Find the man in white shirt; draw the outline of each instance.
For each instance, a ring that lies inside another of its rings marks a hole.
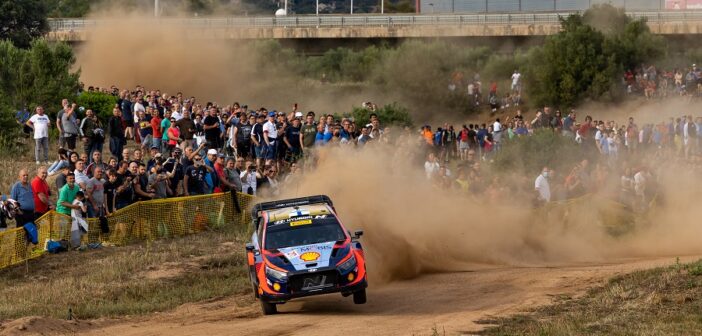
[[[511,88],[512,91],[519,92],[521,91],[520,82],[521,75],[518,70],[517,71],[516,69],[511,77],[512,81]]]
[[[548,167],[544,167],[541,174],[536,178],[535,183],[535,191],[538,193],[537,197],[538,201],[542,204],[550,202],[551,194],[550,187],[548,179],[550,173]]]
[[[40,165],[40,161],[48,162],[48,138],[50,122],[49,117],[45,114],[42,106],[36,106],[35,113],[26,123],[26,125],[33,129],[34,135],[33,137],[35,141],[35,155],[36,163]]]
[[[278,136],[278,132],[275,120],[276,113],[272,111],[268,113],[268,121],[263,125],[264,149],[266,152],[263,158],[267,161],[276,159],[276,152]]]
[[[502,126],[498,117],[495,122],[493,124],[493,141],[495,144],[495,149],[499,151],[500,141],[501,143]]]
[[[84,161],[82,160],[78,160],[75,165],[74,176],[75,174],[75,184],[79,185],[81,191],[87,191],[87,186],[90,179],[85,172],[85,170],[86,166]]]

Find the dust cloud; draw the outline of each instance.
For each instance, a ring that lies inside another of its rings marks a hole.
[[[179,17],[157,20],[139,13],[127,13],[110,8],[95,10],[90,18],[101,19],[101,24],[90,28],[88,40],[77,46],[76,66],[81,69],[81,80],[88,85],[106,87],[114,85],[120,88],[132,88],[139,85],[173,95],[180,91],[186,96],[196,96],[201,102],[212,101],[224,106],[236,101],[248,104],[251,108],[264,106],[270,109],[287,109],[295,102],[299,102],[302,109],[326,113],[347,111],[370,99],[380,100],[380,93],[360,88],[331,85],[321,85],[318,81],[302,78],[295,74],[295,69],[282,67],[278,64],[265,64],[264,59],[284,58],[286,54],[276,55],[261,55],[266,48],[255,48],[253,40],[213,38],[202,30],[179,23]]]
[[[364,241],[373,278],[386,281],[416,276],[428,272],[471,270],[481,266],[504,265],[522,266],[605,261],[615,258],[670,256],[702,253],[698,238],[702,236],[702,208],[695,206],[702,189],[690,167],[661,163],[660,179],[665,187],[661,191],[663,201],[645,218],[636,218],[636,230],[621,236],[609,235],[602,224],[602,218],[607,216],[607,205],[592,199],[545,211],[535,211],[525,202],[489,202],[479,196],[471,198],[435,189],[426,179],[422,171],[423,154],[417,152],[418,144],[377,145],[357,150],[327,149],[316,167],[307,171],[296,186],[288,186],[286,197],[323,193],[331,196],[344,223],[351,229],[365,229]],[[111,18],[111,24],[93,28],[88,41],[78,47],[77,64],[82,70],[82,79],[87,85],[129,87],[140,85],[172,94],[179,92],[225,105],[237,100],[253,107],[284,108],[298,101],[303,109],[324,112],[347,110],[363,101],[390,101],[388,93],[332,86],[321,88],[298,78],[291,70],[276,68],[275,72],[268,71],[269,65],[261,63],[250,42],[238,40],[210,40],[198,36],[198,32],[179,25],[126,13],[116,14],[114,10],[102,10],[92,16]],[[620,121],[632,114],[642,122],[658,122],[663,117],[676,116],[691,108],[683,103],[671,103],[665,107],[649,102],[646,106],[626,105],[615,108],[591,105],[578,110],[580,120],[588,113],[597,118]],[[535,175],[524,177],[532,182]]]
[[[685,176],[684,193],[676,189],[684,184],[672,183],[674,190],[660,190],[669,203],[659,204],[648,218],[635,218],[635,228],[624,235],[612,235],[607,230],[605,222],[617,221],[616,212],[610,211],[611,203],[593,197],[536,211],[526,202],[504,201],[488,202],[482,196],[470,197],[436,189],[427,180],[413,150],[418,145],[396,146],[379,144],[362,150],[328,149],[323,152],[317,166],[310,169],[298,183],[287,187],[284,198],[323,193],[331,197],[343,222],[350,230],[363,229],[365,234],[362,240],[369,259],[369,267],[374,279],[382,282],[414,277],[423,273],[472,270],[499,265],[522,266],[554,266],[572,263],[603,262],[624,258],[678,256],[702,253],[699,238],[702,234],[702,227],[697,220],[702,212],[694,203],[700,196],[700,186],[691,173]],[[679,175],[664,170],[662,177],[663,183],[674,181]]]

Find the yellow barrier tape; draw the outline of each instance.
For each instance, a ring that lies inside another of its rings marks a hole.
[[[89,230],[82,240],[86,243],[108,243],[116,245],[122,245],[161,238],[183,236],[226,225],[245,225],[250,222],[247,214],[253,203],[254,197],[248,194],[236,193],[241,212],[237,214],[231,193],[214,194],[137,202],[114,213],[107,217],[109,233],[104,235],[101,231],[99,218],[88,218]],[[57,241],[70,239],[71,217],[51,211],[35,221],[38,232],[38,246],[28,243],[24,228],[11,229],[0,233],[0,269],[38,257],[45,253],[45,242],[49,239]]]

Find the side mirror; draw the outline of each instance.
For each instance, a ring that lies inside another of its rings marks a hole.
[[[253,251],[255,250],[255,246],[253,244],[249,243],[247,243],[246,246],[246,251]]]
[[[364,233],[363,230],[357,230],[355,231],[354,232],[354,239],[359,239],[363,234]]]

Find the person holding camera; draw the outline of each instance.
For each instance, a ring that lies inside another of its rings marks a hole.
[[[214,169],[204,163],[203,158],[200,154],[196,154],[193,159],[193,165],[186,168],[184,175],[184,180],[185,196],[198,195],[203,195],[207,193],[208,188],[206,180],[207,173],[213,173]]]
[[[257,180],[262,178],[262,175],[257,170],[257,166],[252,163],[251,161],[247,161],[245,165],[246,169],[241,173],[240,177],[242,185],[242,192],[246,193],[250,195],[256,195],[257,185]]]
[[[86,117],[81,122],[79,130],[82,138],[85,153],[91,154],[96,151],[102,152],[104,141],[104,132],[102,123],[92,109],[86,109]],[[93,163],[92,157],[89,157],[89,163]]]

